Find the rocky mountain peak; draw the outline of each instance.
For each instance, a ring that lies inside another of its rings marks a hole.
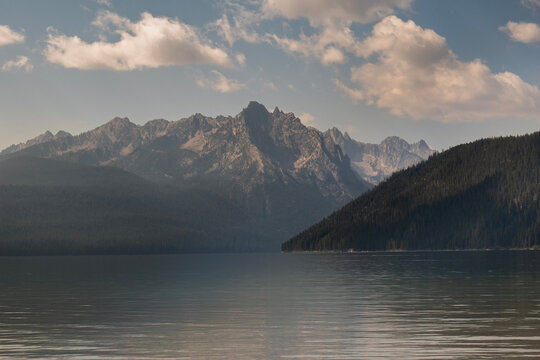
[[[169,124],[169,121],[164,119],[155,119],[147,122],[144,126],[153,127],[167,125]]]
[[[61,138],[67,137],[71,137],[72,135],[68,132],[60,130],[60,131],[57,132],[55,136],[56,139]]]
[[[420,140],[419,142],[412,144],[411,143],[410,151],[420,156],[425,159],[430,158],[428,157],[435,153],[424,140]]]
[[[267,119],[269,114],[269,113],[265,106],[255,101],[250,101],[247,107],[243,109],[240,115],[247,119],[251,119],[258,120]]]
[[[272,114],[275,116],[277,116],[283,114],[283,111],[282,111],[276,106]]]
[[[420,148],[429,148],[429,147],[426,142],[422,139],[417,143]]]
[[[382,141],[380,145],[397,150],[402,150],[407,149],[411,146],[408,142],[401,138],[396,136],[389,136]]]
[[[108,127],[113,128],[115,129],[136,127],[136,125],[131,122],[127,117],[122,118],[120,117],[115,117],[104,125],[101,127]]]
[[[116,139],[123,134],[126,133],[138,126],[134,124],[126,117],[122,118],[120,117],[116,117],[106,123],[87,133],[87,134],[92,133],[95,135],[104,134],[108,136],[112,139]]]
[[[16,144],[12,145],[5,149],[0,152],[2,155],[16,152],[31,146],[51,141],[55,139],[53,133],[47,130],[46,132],[42,134],[23,143]]]
[[[343,145],[343,135],[339,129],[335,127],[332,128],[327,130],[324,134],[325,136],[330,137],[333,141],[341,146]]]
[[[341,147],[344,152],[351,160],[351,166],[358,176],[367,181],[373,184],[377,184],[394,172],[412,165],[428,158],[433,152],[425,142],[421,143],[410,144],[400,137],[394,136],[387,137],[379,144],[372,144],[362,143],[351,139],[348,133],[342,134],[340,130],[335,127],[326,131],[324,135],[330,138]]]

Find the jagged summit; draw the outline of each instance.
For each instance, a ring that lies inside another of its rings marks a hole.
[[[404,146],[409,145],[405,140],[397,136],[388,136],[380,143],[381,145],[384,144],[388,146],[393,145]]]
[[[126,117],[116,117],[114,118],[98,128],[112,128],[116,129],[129,128],[137,127],[137,125],[133,123]]]
[[[69,134],[71,133],[61,130],[57,132],[55,136],[57,138],[68,137],[73,135]]]
[[[261,111],[268,112],[268,111],[264,105],[256,101],[253,101],[253,100],[249,102],[247,107],[242,110],[249,110],[254,111],[252,110],[258,109],[258,111]]]
[[[126,169],[136,168],[137,172],[153,179],[194,178],[201,171],[211,174],[228,166],[230,170],[247,167],[263,173],[267,171],[276,173],[287,172],[289,168],[298,171],[315,159],[328,148],[338,161],[349,162],[354,172],[362,179],[375,185],[395,171],[428,158],[433,152],[423,140],[414,144],[409,144],[403,139],[393,136],[386,138],[379,145],[357,142],[334,126],[323,134],[313,127],[305,127],[293,113],[285,113],[276,106],[271,114],[264,105],[256,101],[252,101],[235,117],[228,116],[208,117],[200,113],[175,121],[160,119],[152,120],[141,126],[134,124],[126,117],[116,117],[98,128],[76,136],[61,131],[55,135],[47,132],[25,143],[9,147],[0,154],[5,155],[24,150],[32,155],[78,161],[93,165],[117,165]],[[187,160],[192,156],[199,159],[204,158],[213,151],[217,153],[212,160],[205,160],[212,164],[208,169],[193,171],[188,168],[192,160]],[[168,154],[169,158],[160,166],[146,163],[156,156],[155,151]],[[145,160],[132,160],[132,156],[141,156],[148,153],[149,158]],[[172,159],[179,155],[182,159],[175,165]]]
[[[422,139],[417,143],[415,144],[418,144],[419,147],[424,148],[429,148],[428,144]]]
[[[270,114],[265,106],[255,101],[250,101],[247,107],[243,109],[239,116],[244,118],[248,121],[265,121],[269,119]]]

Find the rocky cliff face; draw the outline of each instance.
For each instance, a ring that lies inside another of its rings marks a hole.
[[[315,129],[305,127],[293,113],[285,113],[276,108],[273,112],[268,112],[264,105],[252,102],[235,117],[207,117],[199,114],[177,121],[153,120],[140,127],[125,118],[117,118],[91,131],[75,136],[46,134],[29,142],[8,148],[2,152],[3,157],[19,154],[69,161],[89,165],[107,165],[121,168],[150,180],[186,187],[194,187],[216,192],[260,218],[261,231],[270,231],[278,243],[302,228],[339,207],[368,189],[371,185],[358,178],[351,168],[349,159],[334,140]]]
[[[352,169],[364,180],[372,184],[377,184],[395,172],[416,164],[426,159],[435,152],[422,140],[416,143],[410,144],[398,137],[392,136],[385,139],[379,144],[370,144],[362,143],[350,138],[347,133],[343,134],[336,128],[332,128],[324,133],[324,135],[340,146],[346,155],[350,158]]]

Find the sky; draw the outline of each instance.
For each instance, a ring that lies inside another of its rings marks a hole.
[[[198,112],[209,116],[238,114],[252,99],[272,110],[276,106],[286,112],[294,112],[306,124],[324,131],[335,126],[360,141],[378,143],[388,136],[400,136],[411,143],[423,139],[438,151],[483,137],[531,133],[540,128],[540,0],[440,0],[225,0],[221,1],[61,0],[0,0],[0,148],[25,141],[46,131],[64,130],[75,134],[92,129],[117,116],[128,117],[137,124],[160,118],[174,121]]]

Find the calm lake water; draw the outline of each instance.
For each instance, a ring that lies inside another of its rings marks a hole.
[[[522,359],[540,358],[540,252],[501,252],[380,253],[372,254],[252,254],[62,257],[0,257],[0,357],[40,357],[115,358],[258,359],[262,358],[389,359]]]

